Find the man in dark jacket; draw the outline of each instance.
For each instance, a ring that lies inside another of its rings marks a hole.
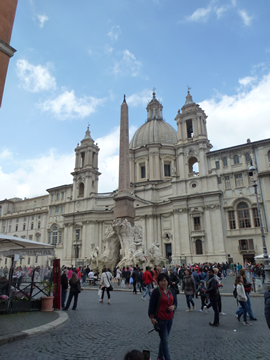
[[[66,268],[63,272],[63,274],[61,276],[61,305],[63,309],[65,306],[66,297],[68,289],[68,276],[67,278],[68,271]]]
[[[214,326],[218,326],[219,324],[219,318],[218,299],[218,281],[215,279],[214,274],[214,270],[210,268],[208,271],[208,277],[206,293],[209,297],[210,303],[211,304],[215,314],[214,317],[214,322],[210,322],[209,325]]]
[[[270,330],[270,292],[268,291],[267,290],[264,294],[265,302],[265,307],[264,311],[267,324]]]

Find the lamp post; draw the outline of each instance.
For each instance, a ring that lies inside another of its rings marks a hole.
[[[270,272],[269,257],[267,248],[266,243],[264,230],[262,220],[259,202],[258,195],[257,186],[258,188],[257,180],[253,179],[252,181],[253,183],[254,191],[256,198],[257,208],[257,212],[260,226],[262,241],[263,252],[264,270],[265,274],[264,289],[266,290],[270,290]],[[249,167],[249,176],[253,176],[253,175],[255,171],[256,170],[254,166]]]

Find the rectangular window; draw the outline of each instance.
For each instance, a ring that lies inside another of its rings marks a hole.
[[[219,175],[218,180],[218,184],[221,184],[222,183],[221,178]]]
[[[253,214],[254,224],[255,227],[260,227],[260,224],[258,214],[257,208],[253,208],[252,210]]]
[[[58,215],[59,213],[59,206],[56,206],[55,209],[55,215]]]
[[[249,209],[238,209],[239,228],[247,228],[251,227],[249,213]]]
[[[19,218],[17,218],[16,220],[17,224],[19,222]]]
[[[80,240],[80,231],[78,228],[76,231],[76,241]]]
[[[50,216],[54,215],[53,214],[53,208],[51,206],[50,211]]]
[[[166,177],[170,177],[171,176],[170,165],[171,164],[164,164],[164,176]]]
[[[230,177],[231,176],[225,176],[225,189],[227,189],[231,188]]]
[[[38,222],[38,229],[40,229],[40,222]]]
[[[60,194],[58,192],[56,195],[56,200],[59,200],[60,196]]]
[[[236,187],[240,187],[243,186],[243,179],[242,174],[236,174],[235,177],[235,185]]]
[[[223,163],[223,167],[226,167],[228,165],[227,162],[227,158],[224,158],[222,159]]]
[[[31,230],[33,230],[34,226],[33,222],[32,224],[31,222]]]
[[[49,232],[48,235],[48,244],[51,244],[51,232]]]
[[[61,206],[61,214],[65,213],[64,212],[64,208],[65,207]]]
[[[34,220],[34,216],[32,216],[32,220]]]
[[[26,222],[26,218],[25,216],[23,221]]]
[[[23,230],[27,229],[26,228],[26,224],[23,224]]]
[[[216,166],[216,169],[220,169],[220,162],[218,161],[215,162]]]
[[[252,251],[254,250],[254,246],[253,239],[241,239],[243,240],[239,240],[239,250],[242,251]]]
[[[64,192],[62,192],[61,195],[61,199],[64,200]]]
[[[59,231],[58,233],[59,237],[58,241],[60,245],[62,242],[62,231]]]
[[[9,232],[11,232],[11,225],[9,225]]]
[[[18,224],[16,224],[15,231],[18,231]]]
[[[195,217],[193,218],[194,220],[194,230],[196,231],[197,230],[201,230],[200,217]]]
[[[228,213],[229,221],[229,225],[230,229],[236,229],[235,216],[235,215],[234,211],[229,211]]]
[[[141,173],[141,178],[146,178],[146,170],[145,165],[143,165],[140,167]]]

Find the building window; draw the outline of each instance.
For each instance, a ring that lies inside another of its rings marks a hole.
[[[31,224],[31,230],[33,230],[34,226],[33,221]]]
[[[3,226],[3,233],[5,233],[5,226]]]
[[[166,177],[170,177],[171,175],[171,173],[170,164],[164,164],[164,176]]]
[[[51,194],[51,200],[53,203],[54,199],[54,194]]]
[[[30,265],[30,256],[28,259],[28,265]]]
[[[75,258],[78,259],[79,257],[79,248],[77,245],[75,248]]]
[[[79,196],[84,196],[84,184],[82,183],[80,183],[79,188]]]
[[[195,244],[196,244],[196,254],[198,255],[203,254],[202,243],[202,241],[198,239]]]
[[[223,163],[223,167],[224,167],[228,166],[227,162],[227,158],[226,157],[222,159]]]
[[[9,232],[11,232],[11,225],[9,225]]]
[[[201,230],[200,217],[195,217],[193,218],[194,222],[194,230],[196,231]]]
[[[242,251],[254,251],[254,246],[253,239],[241,239],[243,240],[239,240],[239,250]]]
[[[61,206],[61,214],[65,213],[64,212],[64,208],[65,207]]]
[[[17,224],[19,222],[19,218],[17,218],[16,220]]]
[[[59,236],[58,243],[61,244],[62,242],[62,231],[59,231]]]
[[[218,161],[215,162],[216,168],[217,170],[220,169],[220,162]]]
[[[79,241],[80,239],[80,230],[78,229],[76,229],[76,234],[75,232],[76,237],[76,241]]]
[[[16,224],[15,229],[15,231],[18,231],[18,224]]]
[[[59,206],[56,206],[55,209],[55,215],[58,215],[59,213]]]
[[[40,242],[40,234],[36,234],[36,242]]]
[[[54,215],[53,214],[53,208],[51,206],[50,211],[50,216]]]
[[[29,240],[33,241],[31,240],[33,240],[33,235],[29,235]]]
[[[239,224],[239,228],[247,228],[251,227],[250,220],[250,216],[249,211],[248,204],[244,202],[240,202],[237,208]]]
[[[187,133],[187,138],[193,138],[193,129],[192,120],[190,119],[186,121]]]
[[[51,244],[51,232],[49,232],[48,235],[48,244]]]
[[[24,217],[23,221],[26,222],[26,217]]]
[[[142,180],[144,178],[146,178],[146,169],[145,165],[141,165],[140,168],[141,176]]]
[[[243,179],[242,174],[235,174],[235,185],[236,187],[240,187],[243,186]]]
[[[58,192],[56,195],[56,200],[59,200],[60,196],[60,194]]]
[[[38,222],[38,229],[40,229],[40,222]]]
[[[222,182],[220,175],[218,178],[218,184],[221,184]]]
[[[64,200],[64,192],[62,192],[61,195],[61,199]]]
[[[225,189],[227,189],[231,188],[230,177],[231,176],[225,176]]]
[[[9,222],[10,225],[12,223],[12,219],[10,219]]]
[[[239,156],[238,155],[234,155],[233,158],[234,165],[235,164],[239,164]]]
[[[249,153],[245,153],[246,164],[248,165],[252,165],[252,161],[251,157]]]
[[[259,220],[257,208],[253,208],[252,210],[253,214],[254,224],[255,227],[260,227],[260,222]]]
[[[31,220],[34,220],[34,216],[30,217],[33,219]]]
[[[235,215],[234,211],[229,211],[228,213],[229,221],[229,225],[230,229],[236,229]]]
[[[23,230],[27,229],[26,228],[26,224],[24,222],[23,226]]]
[[[58,234],[58,229],[55,225],[55,227],[53,227],[52,238],[52,245],[56,245],[57,244]]]

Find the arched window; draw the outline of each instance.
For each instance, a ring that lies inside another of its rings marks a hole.
[[[251,227],[250,216],[249,208],[247,203],[246,202],[242,202],[238,204],[237,209],[239,225],[239,228],[247,228]]]
[[[84,196],[84,184],[82,183],[80,183],[79,188],[79,196]]]
[[[239,164],[239,156],[238,155],[234,155],[233,158],[234,164]]]
[[[203,254],[202,241],[198,239],[195,244],[196,246],[196,254],[198,255]]]
[[[189,170],[189,176],[198,176],[199,174],[199,169],[198,162],[197,158],[193,157],[191,157],[188,162]]]

